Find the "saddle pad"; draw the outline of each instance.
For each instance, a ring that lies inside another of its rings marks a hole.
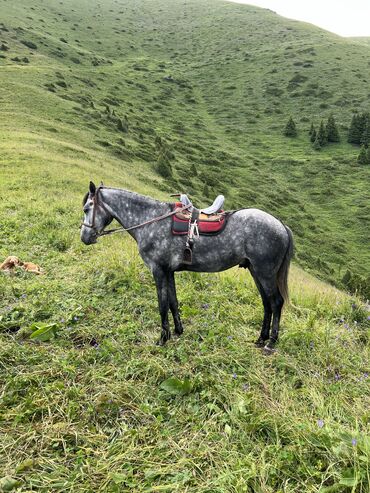
[[[220,233],[224,228],[226,224],[226,217],[225,213],[220,213],[209,216],[205,214],[200,214],[198,221],[197,221],[199,233],[201,235],[214,235]],[[172,233],[175,235],[187,235],[188,231],[190,214],[179,213],[172,216]],[[180,206],[177,204],[175,204],[175,209]]]

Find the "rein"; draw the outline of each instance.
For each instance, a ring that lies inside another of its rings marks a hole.
[[[142,223],[132,226],[128,228],[121,227],[99,232],[97,230],[95,224],[96,212],[97,206],[101,206],[105,211],[112,215],[110,211],[106,207],[103,202],[99,201],[99,192],[101,188],[100,186],[96,191],[96,192],[93,198],[93,211],[92,224],[88,224],[82,221],[81,226],[84,226],[93,229],[98,236],[102,236],[107,235],[118,232],[125,232],[139,228],[162,220],[166,218],[170,217],[179,212],[183,212],[193,206],[189,204],[173,211],[146,221]]]

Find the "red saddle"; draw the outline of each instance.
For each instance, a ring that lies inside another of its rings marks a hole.
[[[227,213],[223,211],[209,215],[200,212],[197,222],[199,233],[201,235],[215,235],[221,232],[225,228],[227,217]],[[192,213],[188,211],[180,211],[184,207],[181,202],[174,203],[174,210],[179,209],[178,213],[174,214],[172,217],[172,233],[175,235],[188,235],[189,221]]]

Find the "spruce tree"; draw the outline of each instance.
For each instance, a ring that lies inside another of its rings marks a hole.
[[[321,121],[319,130],[317,136],[317,140],[318,138],[321,147],[326,145],[328,141],[326,130],[324,125],[323,121]]]
[[[359,164],[368,164],[368,158],[366,149],[364,145],[362,145],[361,148],[360,153],[358,156],[357,160]]]
[[[328,142],[338,142],[340,141],[339,132],[334,119],[334,116],[331,114],[328,118],[327,124],[326,126],[326,130]]]
[[[361,137],[363,132],[362,125],[362,119],[360,115],[358,114],[354,114],[352,118],[348,134],[348,142],[351,143],[356,144],[360,144],[361,142]]]
[[[315,128],[313,128],[313,130],[310,136],[310,140],[313,144],[316,140],[317,136],[317,132]]]
[[[290,117],[287,123],[284,131],[284,135],[290,137],[296,137],[297,135],[297,131],[295,123],[292,117]]]
[[[369,146],[370,140],[370,124],[369,120],[367,120],[361,136],[361,144],[365,146],[366,148]]]

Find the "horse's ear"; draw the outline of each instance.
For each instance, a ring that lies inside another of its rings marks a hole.
[[[100,187],[104,187],[103,181],[100,182]]]
[[[91,195],[95,195],[96,189],[96,188],[95,184],[91,181],[90,180],[89,190]]]

